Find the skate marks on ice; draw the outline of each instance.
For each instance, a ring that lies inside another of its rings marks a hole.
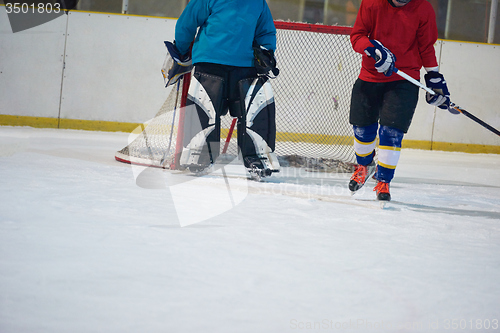
[[[193,225],[220,215],[238,206],[246,197],[248,193],[247,188],[247,179],[240,177],[229,177],[226,170],[231,169],[232,173],[244,175],[245,171],[244,165],[227,165],[220,167],[216,167],[208,173],[204,174],[196,175],[187,172],[177,171],[162,170],[165,176],[166,183],[171,195],[181,227]]]
[[[404,209],[429,213],[439,213],[458,216],[483,217],[500,220],[500,186],[489,184],[485,181],[468,182],[453,180],[400,177],[396,177],[393,187],[396,191],[398,198],[388,203],[385,209],[391,210]]]
[[[380,203],[372,190],[375,183],[371,180],[353,196],[347,187],[350,175],[340,174],[311,173],[292,168],[283,168],[281,172],[265,178],[258,182],[249,179],[249,175],[243,165],[236,163],[217,165],[210,172],[197,175],[184,171],[166,170],[155,168],[147,168],[135,174],[137,185],[147,188],[168,188],[172,196],[180,223],[182,227],[196,224],[235,208],[249,195],[282,196],[322,202],[328,202],[374,210],[381,210],[388,213],[410,211],[421,213],[443,214],[457,216],[482,217],[492,219],[500,219],[500,206],[495,199],[496,187],[458,181],[452,181],[397,177],[391,189],[394,201]],[[475,193],[483,191],[487,192],[485,198],[468,198],[467,193],[471,190]]]
[[[211,173],[201,177],[185,174],[178,174],[186,179],[199,179],[198,184],[201,192],[207,186],[211,188],[224,187],[233,193],[242,192],[253,195],[285,196],[309,200],[327,202],[391,212],[412,211],[424,213],[443,214],[458,216],[483,217],[493,219],[500,219],[500,205],[489,194],[484,201],[479,198],[469,200],[466,193],[473,187],[476,194],[478,190],[489,191],[493,195],[498,187],[457,181],[436,180],[411,178],[396,178],[391,190],[396,199],[389,202],[381,202],[376,199],[372,188],[374,184],[371,180],[356,195],[351,195],[347,187],[349,175],[341,174],[330,175],[326,174],[300,174],[301,170],[292,170],[295,168],[283,168],[281,172],[264,179],[259,182],[248,180],[248,175],[243,168],[236,173],[233,165],[222,167],[218,173]]]
[[[373,209],[382,209],[386,211],[414,211],[428,213],[445,214],[459,216],[484,217],[492,219],[500,219],[500,200],[490,199],[496,195],[500,196],[497,190],[499,186],[469,182],[439,179],[396,177],[390,191],[396,199],[388,202],[382,202],[377,200],[372,189],[375,183],[371,178],[358,193],[353,195],[346,189],[350,175],[343,174],[327,175],[322,176],[317,173],[311,177],[294,177],[286,174],[286,172],[274,179],[274,183],[282,184],[289,182],[296,183],[300,180],[304,187],[297,190],[299,192],[283,191],[288,195],[329,202],[333,202]],[[470,198],[469,193],[472,189],[473,193],[482,192],[488,192],[484,198]],[[438,192],[432,195],[427,193]]]
[[[394,179],[399,183],[419,185],[439,185],[437,186],[445,185],[454,186],[475,187],[479,187],[493,188],[500,189],[500,186],[493,185],[485,183],[478,184],[478,183],[460,181],[450,180],[437,179],[423,178],[398,177]]]
[[[438,206],[434,206],[423,204],[418,204],[399,201],[392,200],[388,202],[381,202],[374,199],[373,200],[367,199],[353,199],[357,201],[365,203],[368,207],[370,204],[373,208],[377,208],[389,211],[402,211],[407,210],[428,213],[432,213],[452,215],[458,216],[481,217],[500,220],[500,212],[490,211],[485,210],[465,209]]]
[[[395,201],[391,201],[385,209],[396,209],[391,206],[393,205],[405,207],[410,210],[432,213],[438,213],[451,215],[462,216],[477,217],[481,217],[493,219],[500,220],[500,212],[488,211],[483,210],[461,209],[457,208],[437,207],[427,205],[406,203]]]
[[[424,179],[421,180],[416,178],[409,182],[407,178],[395,178],[391,185],[391,193],[393,200],[386,202],[381,202],[367,193],[360,195],[355,194],[353,197],[354,200],[370,204],[386,211],[412,211],[425,213],[444,214],[458,216],[481,217],[500,220],[500,193],[497,186],[477,184],[468,182]],[[370,182],[364,186],[370,188]],[[484,193],[484,196],[478,195],[477,193]],[[476,193],[472,197],[470,193]]]
[[[500,198],[499,186],[488,184],[452,180],[420,178],[399,177],[395,178],[391,188],[394,195],[397,199],[388,202],[378,201],[372,189],[375,183],[371,178],[358,193],[352,195],[347,191],[343,192],[338,189],[346,189],[350,175],[339,174],[323,178],[305,178],[304,185],[323,187],[334,186],[336,194],[332,195],[327,193],[311,195],[311,198],[321,201],[335,202],[366,207],[373,209],[381,209],[389,211],[402,211],[406,210],[429,213],[445,214],[459,216],[482,217],[500,220],[500,200],[490,199],[496,195]],[[469,191],[476,193],[488,192],[484,198],[471,198]],[[293,177],[284,176],[280,178],[281,182],[295,181]],[[309,193],[319,190],[310,189]],[[438,191],[432,195],[427,194]]]
[[[500,187],[491,185],[486,185],[469,182],[410,178],[396,178],[392,188],[393,195],[398,199],[387,202],[377,201],[372,188],[374,184],[371,179],[365,187],[361,189],[359,194],[351,195],[347,188],[349,175],[340,174],[332,175],[314,175],[307,177],[294,175],[299,172],[284,168],[283,172],[266,179],[259,183],[253,182],[248,182],[248,194],[280,195],[336,203],[372,209],[382,209],[386,211],[413,211],[425,213],[444,214],[458,216],[483,217],[491,219],[500,219],[500,205],[495,199],[491,199]],[[491,192],[484,199],[478,198],[471,199],[467,193],[471,190],[475,193],[483,191]]]
[[[500,220],[500,212],[474,209],[464,209],[440,206],[436,206],[425,204],[419,204],[393,200],[389,201],[380,201],[376,199],[367,199],[350,197],[346,196],[318,195],[303,196],[291,194],[291,196],[317,200],[320,201],[343,204],[377,210],[400,212],[403,211],[412,211],[426,213],[445,214],[459,216],[480,217]]]

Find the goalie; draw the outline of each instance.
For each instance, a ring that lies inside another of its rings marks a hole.
[[[271,13],[265,0],[250,1],[246,0],[227,1],[219,0],[191,0],[176,23],[174,43],[166,42],[175,64],[167,74],[167,84],[173,84],[182,75],[191,71],[191,60],[188,55],[190,46],[194,38],[192,50],[192,61],[194,72],[189,89],[185,112],[185,122],[182,154],[180,160],[180,166],[196,173],[205,171],[215,162],[220,152],[220,117],[228,113],[237,119],[237,138],[239,150],[245,166],[250,173],[262,177],[269,176],[274,172],[278,172],[280,167],[274,152],[276,131],[274,97],[268,78],[271,71],[275,76],[279,74],[274,56],[276,45],[276,31]]]

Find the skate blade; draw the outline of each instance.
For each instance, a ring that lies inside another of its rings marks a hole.
[[[261,182],[263,177],[260,173],[249,171],[249,179],[259,182]]]
[[[214,171],[214,166],[212,163],[204,168],[199,168],[191,166],[188,166],[187,169],[189,172],[195,176],[199,177],[204,176]]]

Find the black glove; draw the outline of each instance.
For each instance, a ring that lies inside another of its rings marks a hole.
[[[269,50],[264,47],[259,45],[254,41],[253,45],[254,57],[254,65],[257,70],[258,74],[263,75],[268,75],[269,71],[273,71],[272,72],[274,76],[278,76],[280,70],[275,66],[277,65],[273,50]]]

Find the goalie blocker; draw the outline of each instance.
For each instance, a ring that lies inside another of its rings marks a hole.
[[[195,72],[191,80],[185,111],[185,122],[183,142],[183,149],[180,160],[180,168],[187,168],[193,172],[199,172],[205,170],[212,165],[220,154],[220,117],[229,112],[231,116],[237,118],[237,139],[239,152],[247,169],[260,177],[267,176],[279,171],[280,165],[274,152],[276,132],[274,98],[272,89],[267,77],[258,75],[255,67],[238,67],[208,63],[198,63],[195,67]]]

